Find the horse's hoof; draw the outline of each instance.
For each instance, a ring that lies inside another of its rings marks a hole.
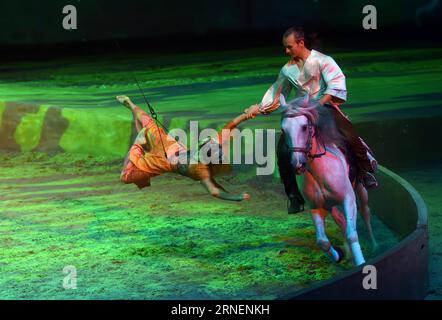
[[[342,248],[338,247],[336,247],[334,248],[336,252],[337,252],[339,256],[337,261],[336,262],[336,263],[340,263],[345,257],[345,252]]]

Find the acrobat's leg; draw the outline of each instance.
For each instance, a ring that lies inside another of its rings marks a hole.
[[[330,242],[326,234],[325,229],[325,217],[327,212],[323,209],[311,209],[312,218],[316,229],[316,240],[317,244],[326,254],[332,261],[336,262],[340,262],[343,257],[342,250],[340,255],[339,249],[333,247]]]
[[[176,143],[174,137],[167,134],[163,128],[159,127],[157,123],[143,110],[132,102],[127,96],[122,95],[116,97],[117,100],[132,111],[135,126],[138,133],[135,143],[141,144],[146,151],[150,151],[151,149],[161,145],[163,150],[168,156],[177,154],[179,152],[186,150],[186,146],[181,143]]]
[[[129,183],[128,179],[127,178],[127,170],[130,168],[128,167],[134,165],[130,162],[129,158],[130,154],[130,150],[129,152],[124,160],[123,165],[123,170],[121,171],[120,178],[121,182],[125,183]]]
[[[136,154],[140,155],[141,153],[138,147],[134,146],[132,146],[126,156],[123,163],[123,167],[122,171],[120,175],[120,180],[124,183],[131,183],[132,181],[130,177],[130,172],[134,165],[130,160],[130,155],[135,152]]]
[[[147,127],[153,124],[153,119],[143,110],[139,107],[132,103],[131,104],[131,109],[137,131],[138,132],[143,128]]]
[[[371,222],[371,214],[370,209],[368,205],[368,193],[366,189],[363,185],[362,183],[359,183],[356,188],[357,196],[358,194],[359,205],[360,211],[366,225],[372,245],[373,252],[374,251],[378,250],[378,245],[373,232]]]
[[[143,171],[138,169],[130,160],[130,155],[137,157],[140,157],[144,153],[139,145],[133,145],[124,161],[123,169],[120,175],[120,181],[126,184],[132,183],[136,184],[140,189],[146,187],[150,185],[150,177],[147,173]]]
[[[143,127],[147,127],[153,123],[153,119],[143,110],[132,102],[129,97],[125,96],[116,96],[117,100],[132,111],[134,121],[137,132],[139,132]]]
[[[224,191],[225,192],[229,192],[221,185],[212,177],[210,178],[213,184],[218,188]]]

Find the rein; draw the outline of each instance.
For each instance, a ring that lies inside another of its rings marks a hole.
[[[288,146],[286,139],[285,141],[286,145],[290,152],[298,152],[306,154],[307,157],[314,160],[314,159],[319,158],[325,155],[326,153],[326,149],[324,144],[323,146],[324,152],[321,153],[311,154],[313,138],[315,135],[315,133],[313,133],[313,125],[309,118],[308,121],[308,125],[307,123],[308,133],[308,138],[305,147],[292,147]],[[283,118],[291,118],[299,116],[300,115],[283,115]]]
[[[132,78],[134,79],[139,91],[141,94],[148,108],[150,114],[156,125],[158,132],[160,131],[159,129],[159,125],[164,129],[166,133],[168,133],[168,129],[158,120],[158,116],[157,114],[147,99],[145,94],[139,83],[137,78],[136,78],[134,73],[132,73]],[[167,153],[164,144],[163,139],[161,134],[159,133],[160,140],[165,157],[167,158]],[[116,46],[120,53],[121,54],[123,54],[123,51],[120,45],[118,40],[114,40],[114,42]]]

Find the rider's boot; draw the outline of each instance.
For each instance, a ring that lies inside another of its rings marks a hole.
[[[304,201],[302,198],[295,195],[289,195],[288,198],[287,202],[287,206],[288,214],[296,214],[300,212],[304,211]]]
[[[369,189],[373,189],[378,187],[378,183],[375,177],[372,173],[368,172],[364,172],[361,176],[360,179],[365,188]]]

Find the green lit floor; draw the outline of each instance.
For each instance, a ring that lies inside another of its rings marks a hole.
[[[259,181],[256,177],[241,173],[218,180],[232,192],[248,191],[252,196],[251,202],[233,203],[211,198],[198,183],[183,177],[167,175],[153,179],[151,187],[140,191],[135,186],[118,183],[120,163],[77,155],[59,154],[53,157],[39,153],[1,153],[0,190],[1,211],[0,298],[7,299],[209,299],[272,299],[333,276],[351,267],[348,261],[339,266],[334,264],[315,246],[315,232],[309,214],[287,215],[281,186],[269,180]],[[374,226],[382,251],[397,243],[397,238],[375,218]],[[65,276],[61,271],[68,265],[76,266],[78,278],[77,290],[65,290],[61,284]],[[333,221],[328,220],[329,236],[335,244],[342,245],[342,237]],[[367,258],[372,256],[364,224],[359,225],[362,246]]]
[[[11,103],[18,102],[37,106],[32,112],[23,109],[8,143],[24,153],[1,153],[0,170],[0,271],[0,298],[62,299],[121,298],[157,299],[182,298],[274,298],[346,270],[350,264],[335,266],[316,248],[312,223],[308,214],[292,216],[286,214],[282,186],[271,178],[262,180],[240,171],[219,181],[235,192],[249,191],[253,198],[248,203],[230,203],[210,198],[196,182],[171,175],[155,178],[150,188],[139,192],[135,186],[119,184],[118,178],[122,158],[126,152],[131,136],[130,113],[114,101],[115,94],[129,94],[137,103],[143,104],[131,75],[135,74],[159,114],[170,127],[187,127],[189,120],[199,120],[202,126],[218,127],[251,104],[259,101],[285,61],[278,47],[243,51],[174,55],[91,57],[75,60],[23,63],[1,65],[0,96],[0,122],[2,127],[14,113]],[[403,117],[411,118],[441,115],[442,96],[440,92],[442,49],[430,49],[369,53],[332,53],[346,74],[350,100],[344,110],[354,122]],[[60,107],[62,127],[54,138],[62,154],[28,153],[39,149],[43,138],[48,110],[54,106]],[[78,274],[78,290],[65,290],[62,286],[65,265],[76,266]],[[279,128],[279,117],[273,116],[258,118],[240,126],[259,128]],[[375,219],[376,234],[384,250],[398,240]],[[341,238],[334,224],[329,222],[331,239],[339,243]],[[364,226],[359,226],[366,255],[370,257]],[[425,193],[432,185],[422,180],[419,188]]]

